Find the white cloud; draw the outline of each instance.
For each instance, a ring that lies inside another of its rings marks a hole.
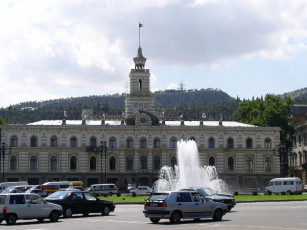
[[[168,90],[173,89],[178,89],[178,83],[171,82],[170,84],[169,82],[169,86],[168,84],[167,89],[170,89]]]

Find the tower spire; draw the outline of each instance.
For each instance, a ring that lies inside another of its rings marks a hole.
[[[143,24],[139,23],[139,49],[141,47],[140,44],[140,28],[143,27]]]

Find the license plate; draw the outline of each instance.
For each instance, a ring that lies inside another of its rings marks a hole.
[[[157,203],[151,203],[151,205],[149,206],[156,207],[159,205]]]

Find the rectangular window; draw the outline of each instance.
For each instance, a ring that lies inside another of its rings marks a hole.
[[[11,194],[9,203],[12,204],[25,204],[25,199],[24,195],[12,195]]]
[[[282,181],[276,181],[275,184],[277,186],[281,186],[282,185]]]

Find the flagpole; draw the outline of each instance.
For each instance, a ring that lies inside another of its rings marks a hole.
[[[139,24],[139,48],[140,46],[140,22]]]

